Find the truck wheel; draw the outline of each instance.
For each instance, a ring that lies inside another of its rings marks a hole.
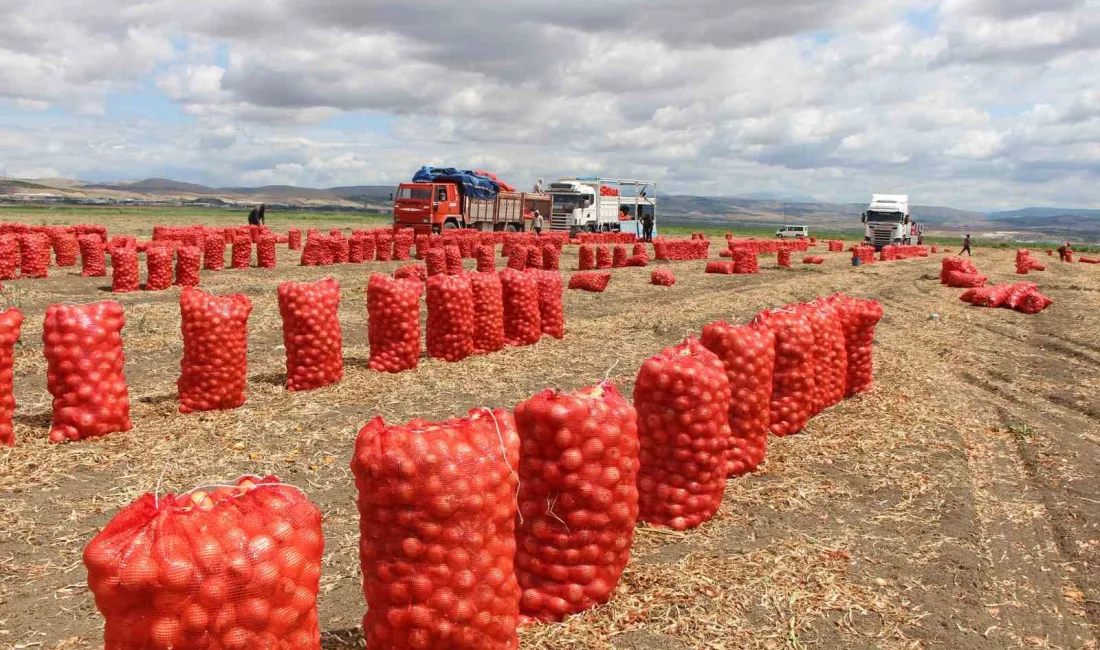
[[[588,224],[585,228],[586,231],[590,233],[595,233],[596,231],[596,226],[593,224]]]
[[[506,233],[507,232],[512,233],[518,232],[518,227],[514,224],[508,224],[505,228]]]
[[[445,230],[458,229],[458,224],[452,220],[447,220],[443,225],[443,229]]]
[[[900,245],[902,244],[902,240],[899,238],[895,239],[894,239],[892,243],[895,245]]]

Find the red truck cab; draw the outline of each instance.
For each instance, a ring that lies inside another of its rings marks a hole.
[[[417,233],[438,232],[444,229],[463,228],[467,225],[464,216],[458,189],[453,183],[432,183],[411,182],[400,185],[394,199],[394,228],[413,228]]]

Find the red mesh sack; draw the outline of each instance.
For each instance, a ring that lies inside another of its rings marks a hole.
[[[393,235],[389,232],[378,232],[375,238],[375,253],[377,261],[392,261],[392,253]]]
[[[48,278],[48,269],[50,262],[50,243],[46,237],[39,235],[23,235],[21,239],[21,276],[25,278]]]
[[[768,328],[757,325],[734,326],[721,321],[705,326],[702,332],[702,344],[722,360],[732,392],[729,413],[731,439],[726,468],[728,477],[737,477],[757,469],[765,460],[771,416],[771,403],[773,387],[773,375],[776,353],[774,333]]]
[[[392,276],[396,279],[411,279],[423,282],[429,277],[426,266],[416,264],[411,264],[396,268]]]
[[[191,246],[183,246],[178,249],[177,254],[175,272],[175,284],[178,286],[198,286],[200,279],[199,273],[201,265],[201,253],[199,248]]]
[[[653,270],[651,277],[651,284],[658,286],[673,286],[675,282],[675,277],[672,269],[665,267],[664,267]]]
[[[491,245],[481,245],[476,249],[477,272],[491,272],[496,270],[495,251],[495,247]]]
[[[257,240],[257,266],[260,268],[275,268],[277,260],[276,255],[276,250],[277,238],[272,234],[264,234]]]
[[[337,280],[329,278],[311,283],[285,282],[278,286],[279,309],[282,320],[283,341],[286,352],[287,390],[294,391],[312,390],[340,382],[344,373],[344,364],[342,354],[342,333],[338,315],[340,300],[340,286]]]
[[[835,306],[826,301],[819,300],[799,307],[811,324],[815,341],[813,350],[815,373],[814,416],[842,401],[846,395],[847,367],[846,341],[843,326]]]
[[[334,229],[330,231],[329,242],[330,249],[332,253],[332,262],[335,264],[341,264],[348,263],[350,255],[349,247],[349,243],[347,239],[340,230]]]
[[[53,241],[53,247],[55,255],[55,260],[58,267],[72,267],[76,265],[79,248],[77,237],[71,233],[63,232],[57,234]]]
[[[519,588],[514,569],[517,474],[519,444],[513,417],[506,411],[471,411],[468,418],[435,423],[415,419],[406,425],[386,426],[380,417],[370,421],[357,435],[351,468],[356,482],[360,520],[360,558],[367,611],[362,624],[368,647],[401,650],[446,648],[488,650],[513,650],[518,647]]]
[[[88,573],[88,585],[106,622],[103,650],[148,650],[153,648],[266,650],[281,649],[321,650],[316,606],[323,548],[320,511],[293,487],[279,483],[277,478],[246,476],[229,486],[202,486],[184,494],[159,496],[147,493],[120,511],[84,549],[83,559]]]
[[[427,234],[417,234],[414,239],[415,247],[415,256],[417,260],[424,260],[426,252],[431,248],[431,236]]]
[[[572,290],[577,289],[592,292],[604,292],[609,283],[611,278],[611,274],[606,272],[579,272],[573,274],[570,278],[568,288]]]
[[[363,235],[361,242],[363,261],[368,262],[374,259],[376,254],[376,239],[372,236]]]
[[[1023,299],[1016,309],[1022,313],[1032,315],[1040,313],[1052,304],[1052,300],[1041,293],[1036,289],[1028,293]]]
[[[627,251],[625,245],[614,245],[612,252],[612,268],[621,268],[626,266],[628,257]]]
[[[950,271],[945,275],[944,284],[953,288],[970,288],[981,287],[985,285],[988,279],[985,275],[978,273],[969,273],[962,271]]]
[[[370,348],[369,367],[373,370],[394,373],[417,368],[420,353],[420,298],[424,288],[424,282],[409,280],[395,280],[384,274],[371,274],[367,289],[368,337]]]
[[[631,257],[638,257],[645,258],[648,263],[649,255],[647,247],[644,243],[635,243],[632,248],[632,253]]]
[[[317,266],[324,265],[331,262],[331,250],[329,246],[327,238],[309,232],[300,258],[300,266]],[[326,256],[329,259],[325,261]]]
[[[409,261],[412,257],[413,237],[406,232],[400,232],[394,235],[393,245],[393,260],[398,261]]]
[[[964,295],[967,293],[971,294],[969,302],[976,306],[991,308],[998,308],[1004,305],[1012,290],[1013,285],[1009,284],[1000,284],[990,287],[970,289]]]
[[[47,361],[47,387],[52,397],[52,425],[49,436],[51,442],[73,441],[127,431],[132,428],[129,409],[128,390],[124,373],[124,356],[121,332],[125,324],[123,308],[118,302],[105,301],[85,305],[55,304],[47,308],[43,332],[44,355]]]
[[[446,245],[444,249],[447,274],[452,275],[459,275],[463,270],[463,266],[461,252],[457,245]]]
[[[78,238],[82,263],[82,277],[106,277],[106,260],[105,245],[102,239],[97,235],[82,235]],[[3,255],[2,248],[4,244],[0,243],[0,256]]]
[[[526,268],[542,270],[542,251],[540,247],[536,246],[525,246],[526,254]]]
[[[239,294],[220,296],[209,294],[197,289],[184,287],[180,296],[180,301],[183,342],[183,356],[181,360],[181,374],[177,381],[180,413],[233,409],[244,405],[247,379],[247,321],[253,306],[248,297]]]
[[[427,280],[427,326],[426,343],[429,357],[455,362],[462,360],[473,354],[474,303],[470,281],[463,275],[434,275]]]
[[[883,308],[877,301],[857,299],[839,294],[831,298],[838,311],[844,330],[848,363],[848,370],[845,395],[851,396],[857,393],[869,391],[873,384],[873,347],[875,327],[883,315]]]
[[[237,236],[232,240],[231,255],[231,267],[234,269],[247,269],[251,267],[252,246],[252,242],[250,238],[241,236]]]
[[[521,440],[519,507],[520,516],[516,530],[516,572],[522,591],[521,613],[535,619],[554,622],[609,600],[628,561],[638,512],[637,472],[640,460],[636,410],[612,385],[604,384],[569,393],[546,390],[515,406],[515,417]]]
[[[172,286],[173,268],[173,252],[170,248],[163,246],[152,246],[146,249],[147,272],[145,290],[155,291],[168,289]]]
[[[771,400],[770,429],[774,435],[784,436],[800,433],[812,415],[815,392],[814,372],[815,368],[813,353],[815,342],[813,331],[808,319],[803,315],[788,309],[761,312],[754,321],[774,332],[776,355],[773,376],[773,387]]]
[[[778,266],[786,268],[791,268],[792,264],[791,257],[791,251],[785,248],[779,250],[777,253],[777,262]]]
[[[1038,289],[1038,284],[1027,282],[1020,282],[1012,285],[1004,301],[1003,306],[1010,309],[1017,309],[1028,294]]]
[[[735,269],[735,265],[733,262],[719,261],[710,261],[706,263],[705,272],[708,274],[722,274],[729,275],[734,273]]]
[[[563,281],[559,271],[529,271],[537,277],[541,329],[542,333],[556,339],[564,339]]]
[[[447,264],[445,251],[440,248],[436,248],[425,251],[425,259],[428,277],[447,274]]]
[[[508,268],[500,272],[504,309],[505,338],[508,345],[518,347],[537,343],[542,336],[539,299],[538,282],[534,275]]]
[[[219,271],[224,269],[225,263],[225,240],[221,233],[215,232],[208,232],[204,241],[204,267],[206,270]]]
[[[557,247],[551,244],[545,244],[542,249],[542,268],[546,270],[556,271],[560,270],[560,260],[561,252]]]
[[[508,257],[508,261],[506,267],[518,271],[524,271],[527,267],[528,256],[527,251],[528,247],[521,245],[516,245],[512,251],[512,255]]]
[[[0,280],[12,280],[18,278],[18,270],[21,265],[21,260],[20,241],[17,237],[8,235],[0,236]]]
[[[288,231],[288,246],[289,250],[300,250],[302,247],[302,237],[300,229],[296,228],[290,228]]]
[[[596,264],[595,251],[591,245],[581,245],[579,248],[579,270],[584,271],[596,270]]]
[[[24,319],[23,313],[17,308],[12,307],[0,313],[0,446],[14,447],[13,416],[16,405],[13,390],[14,345],[20,338],[21,325]]]
[[[756,252],[748,248],[742,248],[740,247],[734,250],[734,273],[739,274],[758,274],[760,271],[758,258]]]
[[[613,257],[610,247],[605,245],[601,245],[596,247],[596,269],[605,269],[613,267]]]
[[[138,260],[136,248],[125,247],[111,248],[112,280],[112,291],[116,293],[139,291]]]
[[[348,242],[348,263],[359,264],[366,261],[364,248],[363,244],[364,238],[358,235],[353,235]]]
[[[681,531],[697,527],[717,514],[723,497],[727,475],[727,456],[730,439],[729,411],[731,396],[730,385],[723,362],[691,336],[685,343],[665,350],[642,363],[634,388],[634,400],[640,444],[640,469],[637,479],[639,520]]]
[[[470,277],[474,311],[473,336],[473,346],[474,354],[486,354],[498,351],[505,347],[503,290],[499,274],[495,272],[472,273]]]

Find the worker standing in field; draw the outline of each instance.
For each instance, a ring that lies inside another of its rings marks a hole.
[[[642,214],[643,236],[643,241],[648,242],[652,242],[652,237],[654,221],[654,217],[652,213],[646,212]]]
[[[1057,251],[1062,262],[1065,262],[1067,252],[1071,251],[1071,243],[1067,241],[1062,246],[1058,247]]]
[[[971,245],[971,238],[970,234],[967,234],[964,239],[963,243],[963,247],[959,254],[961,256],[964,251],[968,256],[972,256]]]
[[[258,208],[253,208],[249,214],[248,219],[248,223],[255,226],[264,225],[265,211],[265,205],[261,204]]]
[[[543,230],[544,222],[543,217],[538,209],[535,209],[533,213],[532,222],[533,228],[537,236],[541,236],[542,228]]]

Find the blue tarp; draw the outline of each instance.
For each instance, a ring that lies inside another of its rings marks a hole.
[[[500,190],[498,183],[487,177],[476,174],[470,170],[460,170],[453,168],[436,168],[424,166],[413,177],[412,182],[452,182],[459,185],[464,195],[471,198],[494,200]]]

